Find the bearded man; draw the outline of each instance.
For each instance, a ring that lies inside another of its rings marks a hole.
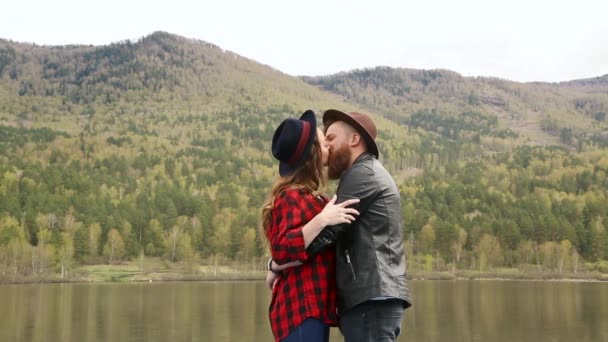
[[[377,127],[367,114],[342,112],[332,109],[323,114],[326,142],[329,148],[328,173],[329,179],[340,179],[337,190],[338,202],[356,198],[361,201],[353,206],[360,213],[354,222],[346,226],[327,227],[309,247],[307,251],[312,255],[335,242],[337,263],[336,270],[339,322],[340,329],[346,342],[373,341],[395,341],[400,333],[404,310],[412,305],[406,279],[401,199],[399,191],[392,177],[378,160],[379,152],[376,143]]]

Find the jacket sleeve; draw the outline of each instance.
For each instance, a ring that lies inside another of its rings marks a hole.
[[[308,256],[306,252],[302,229],[308,221],[305,220],[306,216],[303,210],[306,207],[290,196],[283,194],[276,199],[273,214],[273,233],[270,237],[271,253],[273,260],[278,264],[284,264],[293,261],[305,261]]]
[[[368,209],[369,205],[374,199],[377,194],[377,186],[375,185],[372,170],[364,165],[356,165],[341,177],[337,191],[337,199],[336,203],[340,203],[350,199],[359,199],[360,202],[351,206],[359,211],[360,216]],[[346,229],[348,229],[349,224],[340,224],[326,227],[321,232],[310,244],[307,249],[307,253],[311,257],[319,253],[335,243]]]

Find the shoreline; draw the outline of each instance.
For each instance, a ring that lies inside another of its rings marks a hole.
[[[76,274],[68,278],[62,278],[57,274],[24,277],[20,276],[0,276],[0,285],[21,284],[85,283],[150,283],[180,281],[264,281],[267,271],[240,271],[233,269],[225,269],[221,272],[202,272],[196,273],[165,270],[161,271],[143,273],[131,270],[125,270],[125,266],[107,266],[103,268],[103,273],[89,270],[74,272]],[[566,273],[542,272],[538,273],[510,272],[492,272],[458,271],[454,273],[448,272],[416,272],[408,273],[407,277],[408,281],[533,281],[556,282],[608,282],[608,274],[587,272],[581,273]]]
[[[561,273],[557,272],[524,272],[510,269],[494,272],[483,272],[467,270],[459,271],[454,273],[448,272],[423,272],[413,273],[410,277],[408,274],[408,279],[425,280],[486,280],[509,281],[543,281],[566,282],[604,282],[608,281],[608,274],[596,272],[582,272],[578,273],[566,272]]]

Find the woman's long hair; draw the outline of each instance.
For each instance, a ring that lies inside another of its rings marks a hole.
[[[309,156],[303,165],[293,173],[287,176],[278,178],[275,182],[262,208],[261,219],[261,233],[268,238],[267,232],[272,223],[272,212],[274,208],[274,203],[277,196],[287,189],[295,189],[302,190],[315,196],[320,194],[319,188],[325,185],[326,181],[326,176],[323,171],[321,146],[319,140],[315,137]]]

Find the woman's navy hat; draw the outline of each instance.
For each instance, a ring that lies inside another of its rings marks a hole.
[[[315,139],[317,132],[317,126],[315,114],[312,110],[306,110],[299,119],[291,118],[285,119],[277,128],[273,136],[272,145],[272,153],[275,158],[280,161],[279,166],[279,173],[281,177],[287,176],[295,171],[302,166],[309,156],[311,147]]]

